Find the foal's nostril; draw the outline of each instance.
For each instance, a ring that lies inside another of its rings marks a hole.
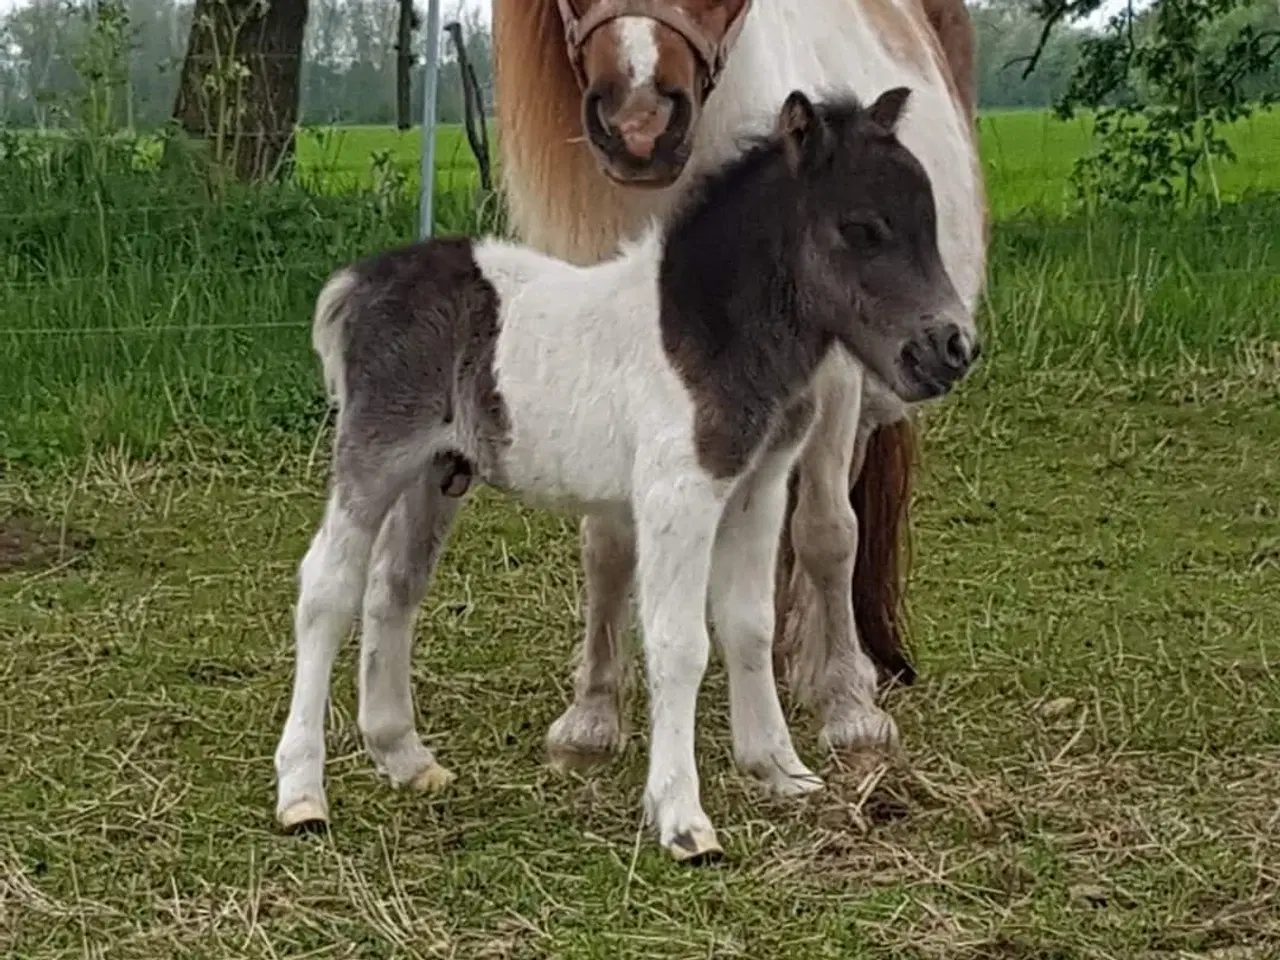
[[[974,357],[967,345],[964,337],[958,328],[953,328],[945,343],[945,359],[949,367],[957,370],[966,368]]]

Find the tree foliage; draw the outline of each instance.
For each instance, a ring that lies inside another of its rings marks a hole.
[[[1063,119],[1085,110],[1094,115],[1095,148],[1079,159],[1072,176],[1079,196],[1089,204],[1184,206],[1205,199],[1217,205],[1214,164],[1236,159],[1223,128],[1274,101],[1278,92],[1276,70],[1280,41],[1280,14],[1273,0],[1156,0],[1141,9],[1131,0],[1108,20],[1103,30],[1081,40],[1079,59],[1067,88],[1054,107]],[[1042,37],[1048,37],[1059,23],[1096,12],[1102,0],[1033,0],[1033,9],[1044,25]],[[1024,73],[1029,75],[1039,67],[1047,44],[1041,43],[1027,59]]]

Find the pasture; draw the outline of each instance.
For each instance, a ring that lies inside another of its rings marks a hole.
[[[731,766],[723,673],[714,662],[700,702],[703,797],[730,859],[718,868],[679,869],[639,832],[645,697],[633,680],[626,754],[590,776],[554,776],[542,762],[542,735],[567,701],[581,581],[575,523],[481,494],[463,515],[419,622],[414,678],[421,727],[459,782],[435,799],[390,790],[361,755],[354,710],[354,643],[340,654],[328,731],[331,834],[285,838],[274,832],[272,753],[288,703],[295,569],[321,511],[329,432],[308,330],[313,297],[336,262],[412,235],[418,138],[360,128],[304,137],[299,157],[303,185],[209,200],[170,169],[94,169],[80,155],[7,163],[0,202],[0,951],[14,957],[798,958],[1263,958],[1280,947],[1280,315],[1280,119],[1269,114],[1232,133],[1243,162],[1220,175],[1233,206],[1206,216],[1080,218],[1065,207],[1065,176],[1088,131],[1023,112],[984,117],[981,133],[994,221],[984,365],[954,396],[926,413],[910,598],[919,685],[889,698],[906,743],[903,759],[844,766],[817,753],[815,718],[792,710],[800,755],[821,767],[829,788],[802,803],[764,798]],[[442,225],[474,230],[473,174],[458,130],[440,133]],[[379,177],[369,155],[382,149],[402,176]]]

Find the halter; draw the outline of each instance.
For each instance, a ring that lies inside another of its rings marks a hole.
[[[604,25],[625,16],[643,17],[664,25],[680,35],[696,54],[704,69],[706,78],[702,95],[703,99],[711,93],[723,72],[729,55],[736,42],[753,0],[745,0],[737,16],[730,21],[723,37],[717,42],[691,18],[669,0],[601,0],[584,16],[579,17],[574,9],[573,0],[558,0],[570,62],[580,87],[585,90],[587,82],[582,63],[583,48],[593,32]]]

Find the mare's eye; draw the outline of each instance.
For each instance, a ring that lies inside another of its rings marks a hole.
[[[841,225],[841,233],[846,242],[855,249],[866,250],[874,250],[888,241],[890,234],[887,224],[879,217],[872,215],[858,215],[844,220]]]

